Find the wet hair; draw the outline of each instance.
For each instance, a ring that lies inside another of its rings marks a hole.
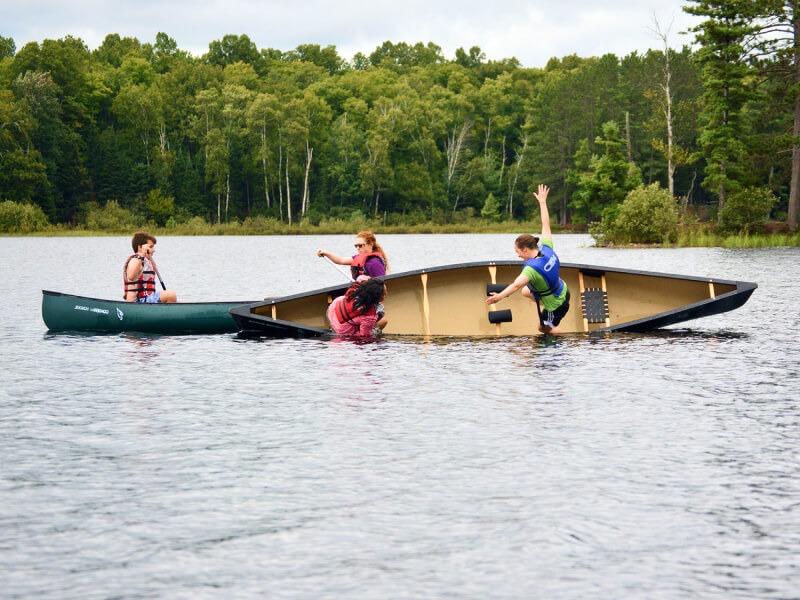
[[[523,248],[536,249],[538,248],[539,238],[535,236],[528,234],[522,234],[516,238],[515,243],[516,248]]]
[[[382,259],[383,259],[386,272],[389,272],[389,263],[388,258],[383,248],[379,245],[373,232],[366,230],[364,230],[357,233],[356,236],[364,239],[367,244],[372,246],[375,252],[381,255]]]
[[[155,237],[146,232],[139,231],[135,233],[132,238],[132,248],[134,253],[138,252],[139,247],[146,244],[152,240],[153,244],[157,243]]]
[[[375,306],[383,300],[385,293],[385,286],[383,278],[379,277],[373,277],[361,283],[351,286],[346,293],[347,299],[353,302],[355,307],[361,311],[366,311]]]

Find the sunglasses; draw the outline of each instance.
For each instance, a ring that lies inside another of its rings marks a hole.
[[[358,249],[359,248],[366,246],[366,244],[364,243],[356,243],[355,242],[354,247]]]

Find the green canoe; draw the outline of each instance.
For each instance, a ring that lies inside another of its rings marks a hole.
[[[42,309],[43,320],[50,331],[69,331],[115,333],[122,332],[138,332],[164,334],[208,334],[234,332],[238,329],[228,310],[249,302],[212,302],[157,304],[146,304],[91,298],[43,290]]]

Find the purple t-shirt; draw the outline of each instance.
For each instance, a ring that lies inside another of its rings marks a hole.
[[[384,262],[378,257],[375,256],[368,258],[364,266],[365,273],[370,277],[382,277],[386,275],[386,272]],[[358,255],[355,255],[351,258],[354,258]]]

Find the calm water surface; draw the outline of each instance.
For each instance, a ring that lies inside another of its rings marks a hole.
[[[608,250],[590,248],[589,237],[564,235],[554,240],[563,261],[756,281],[760,287],[745,306],[734,312],[693,322],[688,329],[596,339],[384,340],[374,343],[304,340],[240,340],[234,335],[172,337],[48,335],[40,316],[41,288],[108,298],[120,295],[121,267],[130,245],[127,238],[0,239],[0,290],[5,301],[0,326],[0,596],[47,598],[264,598],[800,598],[800,301],[798,249],[748,250],[692,249]],[[312,253],[321,246],[343,255],[351,249],[351,236],[161,238],[157,255],[165,281],[183,300],[254,299],[339,283],[344,277]],[[396,272],[423,266],[513,257],[513,235],[380,236]]]

